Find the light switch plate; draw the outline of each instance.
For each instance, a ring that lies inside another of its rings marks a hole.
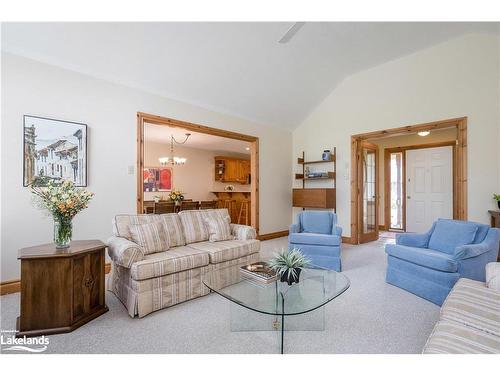
[[[135,170],[134,166],[133,165],[129,165],[128,168],[128,173],[129,175],[133,175]]]

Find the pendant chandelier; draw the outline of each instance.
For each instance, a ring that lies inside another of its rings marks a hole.
[[[172,135],[171,134],[170,145],[170,156],[168,157],[161,157],[160,156],[159,161],[162,166],[172,165],[170,166],[178,165],[182,165],[186,163],[187,159],[182,157],[174,156],[174,143],[177,144],[181,145],[186,143],[191,134],[190,133],[186,133],[185,135],[185,139],[183,141],[179,141],[175,139],[176,138]]]

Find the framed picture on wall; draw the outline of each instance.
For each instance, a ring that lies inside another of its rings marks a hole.
[[[173,172],[172,168],[166,167],[145,167],[143,173],[143,186],[144,192],[168,191],[172,191],[173,181]]]
[[[27,186],[36,181],[40,182],[51,179],[56,180],[70,180],[77,186],[83,187],[87,185],[87,125],[81,123],[59,120],[28,115],[24,115],[23,122],[24,139],[23,178],[23,186]]]

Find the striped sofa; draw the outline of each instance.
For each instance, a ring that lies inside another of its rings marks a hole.
[[[230,224],[232,240],[210,242],[208,229],[205,220],[212,210],[192,210],[160,215],[116,215],[113,221],[113,235],[108,241],[108,252],[112,262],[111,272],[107,282],[107,289],[115,294],[127,309],[131,317],[143,317],[150,313],[209,293],[209,289],[203,284],[202,279],[209,271],[217,270],[210,275],[216,275],[217,279],[212,281],[222,287],[237,282],[239,274],[239,267],[259,261],[260,241],[256,239],[256,232],[252,227],[234,224]],[[168,235],[169,249],[149,254],[132,240],[131,226],[151,223],[162,220]],[[220,210],[224,215],[228,215],[227,210]]]
[[[500,353],[500,290],[488,287],[488,276],[486,283],[464,278],[459,279],[441,307],[440,319],[434,328],[423,350],[424,354],[436,354],[440,353],[448,354],[483,353]],[[486,268],[495,266],[498,272],[500,264],[496,263],[489,263]],[[496,278],[497,284],[500,279],[500,271],[490,278]]]

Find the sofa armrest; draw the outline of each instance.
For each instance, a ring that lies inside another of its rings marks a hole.
[[[243,240],[256,239],[257,235],[255,230],[253,227],[244,225],[236,224],[230,224],[231,229],[231,233],[235,238],[237,240]]]
[[[411,233],[401,233],[396,235],[396,244],[405,246],[423,248],[427,248],[430,237],[430,233],[421,234]]]
[[[298,223],[294,223],[289,226],[289,233],[300,233],[300,225]]]
[[[500,292],[500,262],[492,262],[487,264],[485,269],[486,273],[486,286],[489,288],[496,290]]]
[[[136,262],[144,259],[144,253],[141,247],[135,243],[124,238],[115,236],[113,236],[107,240],[108,252],[111,259],[117,264],[124,267],[129,268]]]
[[[490,228],[486,236],[482,242],[477,244],[471,244],[459,246],[455,249],[454,254],[454,259],[461,260],[475,257],[487,252],[492,251],[497,252],[499,247],[499,243],[500,231],[496,228]]]
[[[342,228],[340,226],[334,225],[332,229],[332,235],[335,235],[341,237],[342,233]]]

